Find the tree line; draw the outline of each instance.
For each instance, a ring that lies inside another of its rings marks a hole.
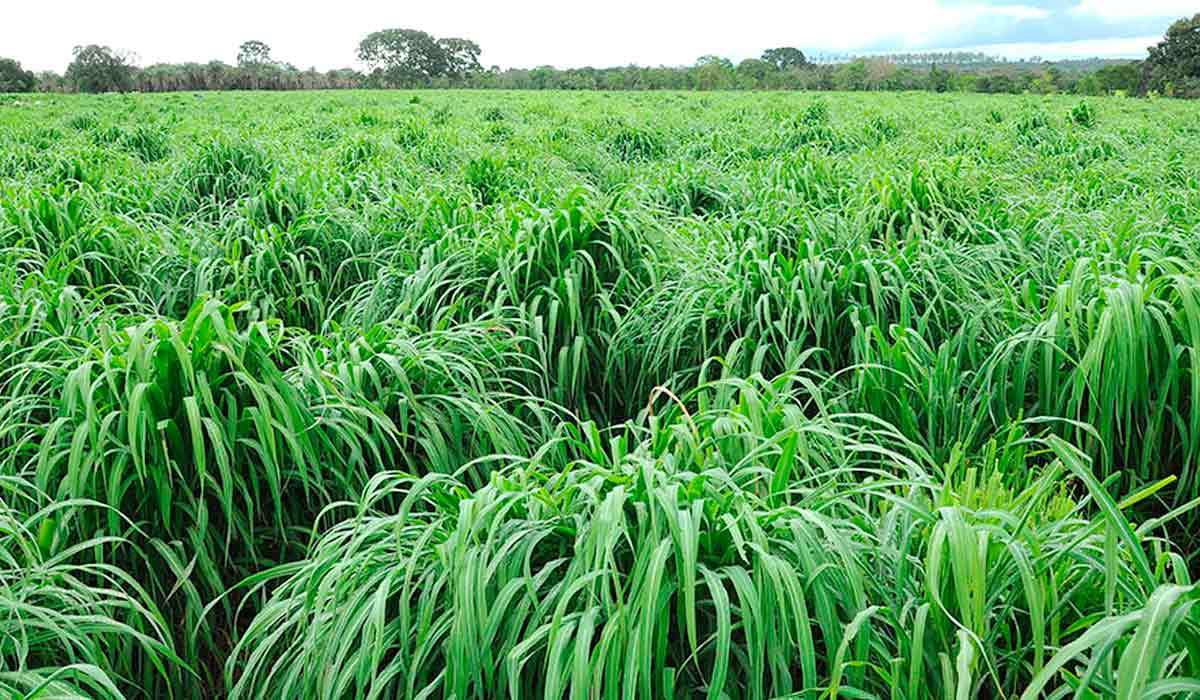
[[[77,47],[66,73],[30,73],[13,59],[0,58],[0,92],[90,92],[392,88],[559,89],[564,90],[892,90],[968,91],[994,93],[1156,94],[1200,99],[1200,13],[1175,22],[1143,61],[1111,62],[1082,61],[1005,63],[979,53],[948,52],[850,58],[837,62],[813,62],[795,47],[772,48],[738,63],[717,55],[703,56],[690,66],[637,66],[561,69],[548,65],[527,69],[482,68],[480,45],[464,38],[438,38],[417,29],[387,29],[371,33],[359,43],[357,55],[366,72],[350,68],[327,71],[303,70],[274,58],[269,45],[253,39],[240,45],[236,66],[220,62],[151,65],[140,69],[130,55],[99,44]]]

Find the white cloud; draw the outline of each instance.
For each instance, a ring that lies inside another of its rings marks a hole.
[[[988,7],[983,9],[989,14],[1019,20],[1024,20],[1043,19],[1049,17],[1049,11],[1043,8],[1021,5],[1006,5],[1004,6]]]
[[[1080,0],[1079,4],[1069,10],[1073,15],[1090,16],[1112,21],[1162,17],[1178,17],[1192,14],[1198,10],[1195,0]]]
[[[856,46],[868,45],[878,40],[895,39],[904,47],[916,49],[929,47],[930,43],[969,29],[1001,22],[1007,24],[1014,21],[1044,19],[1050,15],[1046,9],[1025,5],[1012,5],[990,6],[984,3],[944,5],[939,0],[919,0],[914,2],[894,3],[895,15],[880,27],[881,31],[869,40],[864,38]],[[851,36],[848,48],[856,48]],[[855,20],[849,20],[852,28]]]
[[[1109,58],[1145,58],[1147,48],[1157,43],[1162,39],[1158,35],[1128,38],[1096,39],[1050,43],[1028,42],[993,44],[979,46],[961,47],[967,50],[978,51],[991,55],[1014,59],[1038,57],[1049,60],[1084,57]]]

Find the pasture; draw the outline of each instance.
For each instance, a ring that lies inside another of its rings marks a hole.
[[[946,94],[350,92],[0,97],[0,688],[14,697],[449,698],[1200,698],[1199,554],[1200,412],[1200,105],[1163,100]]]

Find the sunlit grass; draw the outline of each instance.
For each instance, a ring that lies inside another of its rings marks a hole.
[[[11,697],[464,698],[1200,698],[1200,627],[1196,507],[1200,502],[1200,209],[1196,106],[1174,101],[937,95],[435,93],[49,96],[0,110],[0,688]]]

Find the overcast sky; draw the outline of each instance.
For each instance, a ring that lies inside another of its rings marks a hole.
[[[691,64],[701,54],[719,54],[735,59],[758,55],[764,47],[792,45],[811,53],[858,52],[961,48],[980,49],[1010,57],[1141,56],[1173,20],[1200,10],[1198,0],[747,0],[712,2],[705,0],[518,0],[405,2],[361,0],[107,0],[0,0],[0,56],[14,57],[31,70],[64,70],[74,45],[97,43],[135,52],[140,63],[222,60],[233,63],[241,41],[258,38],[271,45],[275,59],[322,69],[356,66],[355,47],[360,39],[372,30],[393,27],[418,28],[439,36],[462,36],[482,45],[484,66],[523,67],[549,63],[560,67]]]

